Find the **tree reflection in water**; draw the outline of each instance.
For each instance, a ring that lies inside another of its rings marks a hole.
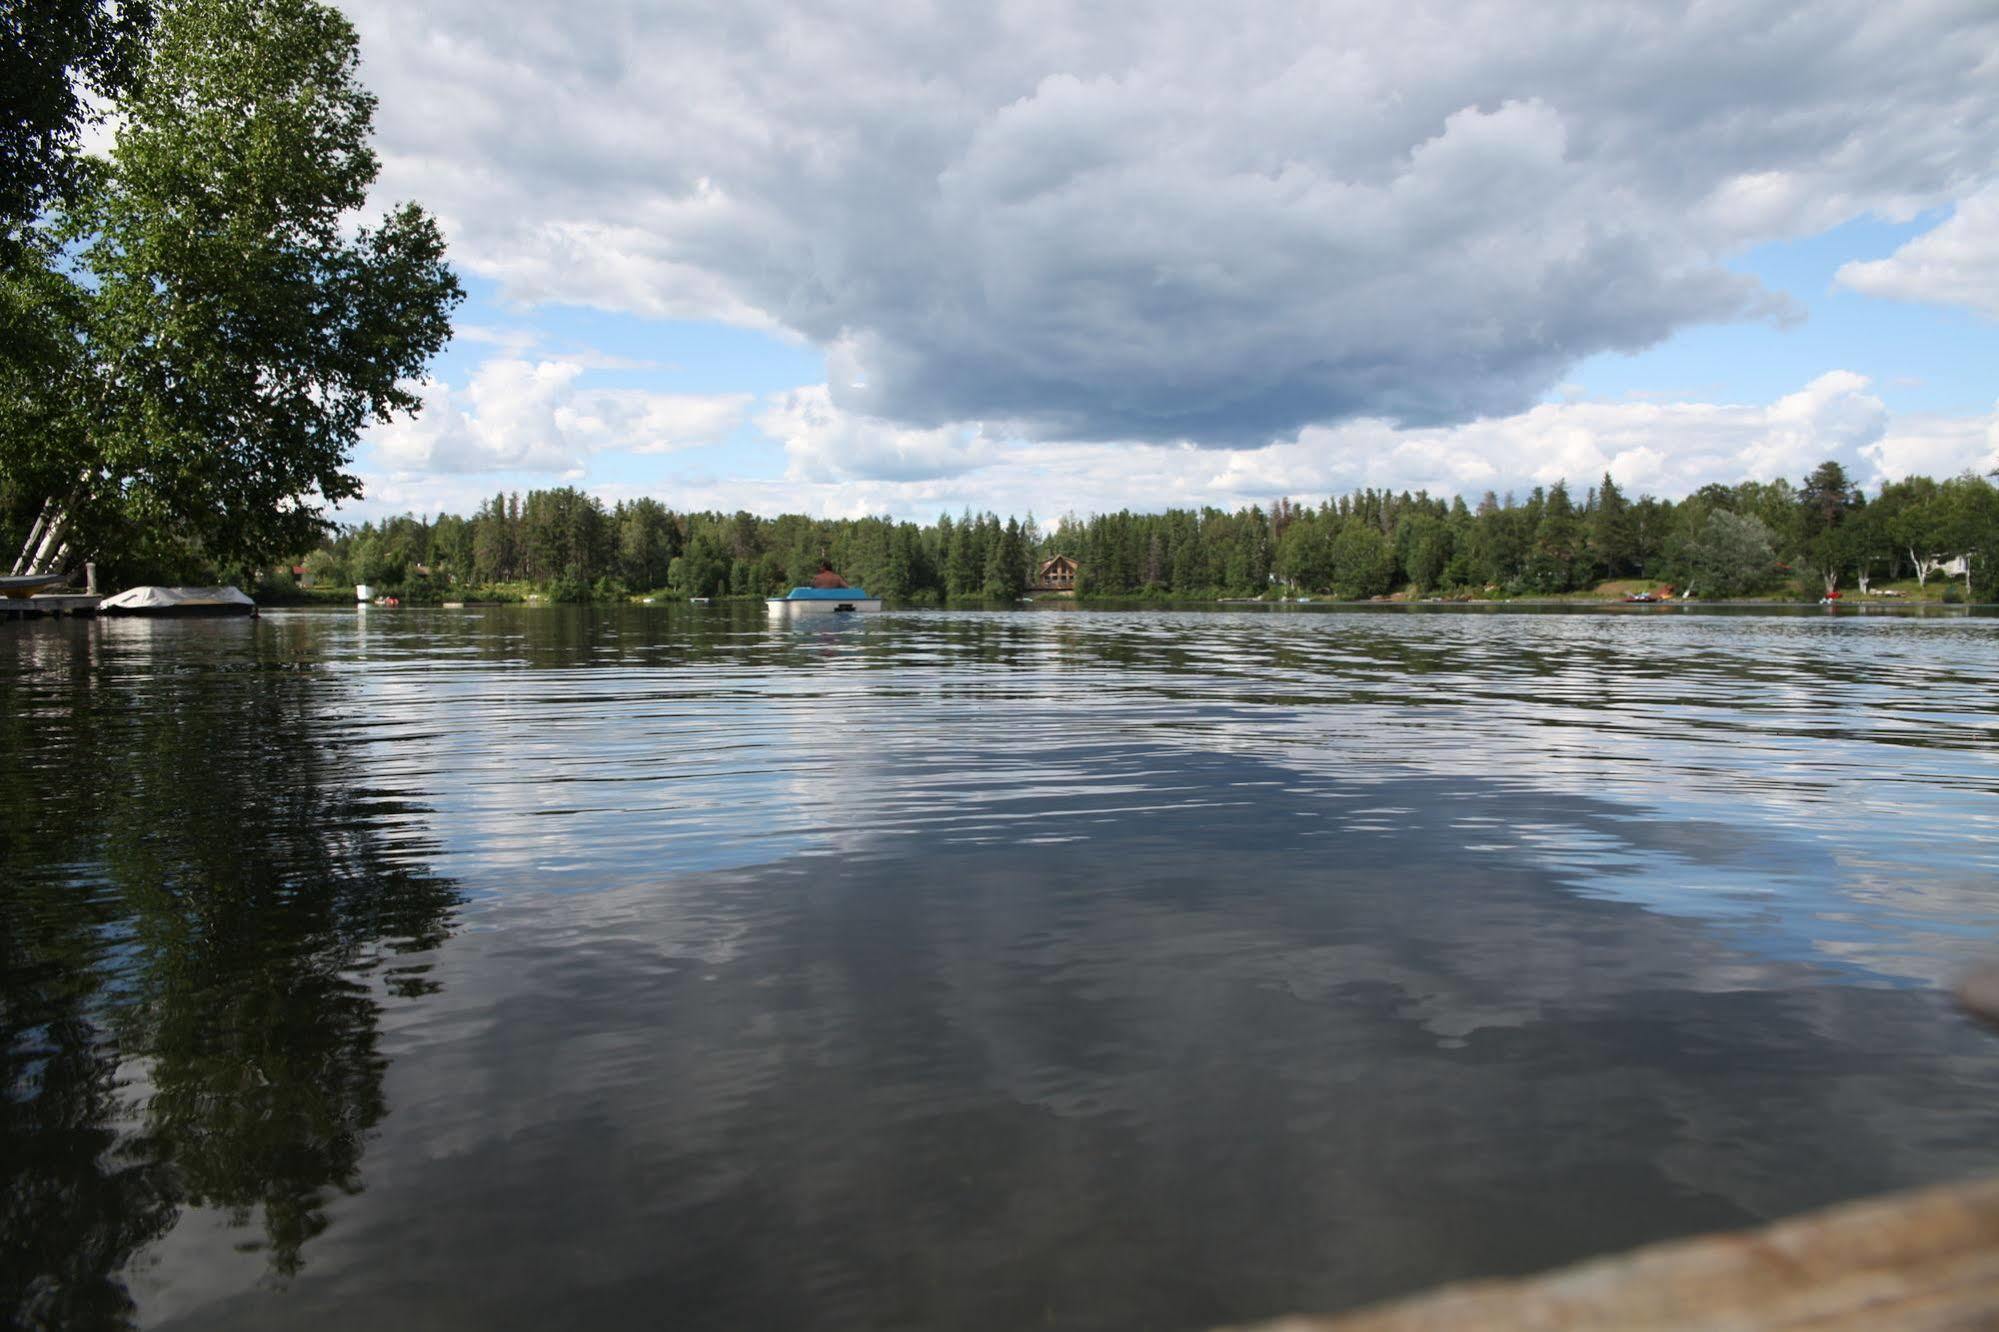
[[[178,668],[99,626],[17,635],[0,643],[0,810],[48,810],[57,790],[70,816],[52,821],[0,818],[0,1037],[6,1093],[0,1104],[0,1297],[19,1326],[98,1325],[129,1320],[133,1308],[118,1275],[139,1248],[167,1233],[187,1204],[225,1209],[235,1224],[258,1229],[273,1272],[295,1274],[334,1194],[359,1190],[365,1137],[386,1112],[378,1034],[384,1004],[429,993],[427,954],[449,934],[458,889],[423,868],[434,848],[410,828],[412,807],[374,794],[342,732],[343,685],[327,673],[298,669],[284,634],[217,625],[172,628],[221,635],[190,672],[187,642],[174,645]]]

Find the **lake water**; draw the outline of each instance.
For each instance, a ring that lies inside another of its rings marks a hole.
[[[0,1304],[25,1321],[191,1327],[1190,1328],[1301,1309],[1332,1310],[1458,1278],[1522,1272],[1658,1238],[1748,1224],[1852,1196],[1999,1169],[1999,1043],[1956,1015],[1938,986],[1999,942],[1999,618],[1685,613],[929,612],[772,630],[755,607],[269,613],[257,622],[0,625],[0,1037],[6,1049]]]

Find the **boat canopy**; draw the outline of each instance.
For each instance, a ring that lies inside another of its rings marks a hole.
[[[164,612],[231,607],[255,608],[254,601],[234,586],[214,587],[185,587],[139,586],[107,598],[98,606],[101,611]]]
[[[795,601],[818,601],[822,600],[843,601],[872,600],[867,592],[860,588],[821,588],[800,586],[792,588],[786,600]]]

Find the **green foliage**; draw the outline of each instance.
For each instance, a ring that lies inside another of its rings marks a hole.
[[[600,501],[571,487],[552,490],[531,492],[521,507],[517,545],[521,556],[520,574],[536,582],[563,579],[586,584],[598,571],[609,567],[616,533]]]
[[[1395,538],[1397,559],[1408,579],[1419,592],[1427,592],[1441,586],[1455,551],[1455,540],[1450,527],[1445,520],[1429,513],[1413,512],[1404,516],[1397,524]]]
[[[1863,548],[1856,525],[1847,521],[1863,502],[1858,490],[1850,484],[1840,464],[1830,460],[1818,466],[1798,494],[1797,549],[1804,565],[1820,578],[1827,596],[1837,590],[1843,574],[1851,569]]]
[[[1841,464],[1828,460],[1815,469],[1797,496],[1801,523],[1798,534],[1808,541],[1824,532],[1841,526],[1848,514],[1859,507],[1862,502],[1858,489],[1850,483]]]
[[[1591,556],[1602,575],[1607,578],[1622,578],[1639,571],[1641,561],[1638,527],[1630,506],[1607,471],[1603,476],[1592,506],[1588,527],[1588,543]]]
[[[1311,514],[1290,522],[1277,545],[1275,571],[1281,579],[1301,590],[1311,592],[1324,591],[1330,586],[1333,574],[1332,523]]]
[[[357,581],[348,575],[346,562],[331,549],[321,548],[308,553],[302,562],[307,581],[314,587],[333,587],[347,585]]]
[[[677,547],[677,530],[668,511],[656,500],[646,498],[618,506],[611,517],[618,543],[617,563],[621,577],[631,586],[648,589],[658,587],[665,581],[667,569]]]
[[[1999,489],[1982,476],[1968,474],[1941,482],[1926,511],[1932,525],[1930,535],[1940,554],[1968,556],[1969,571],[1961,580],[1967,599],[1999,593],[1999,530]]]
[[[1471,583],[1480,586],[1510,587],[1519,584],[1524,577],[1538,516],[1514,504],[1510,495],[1503,504],[1489,491],[1481,501],[1465,546]]]
[[[1387,593],[1393,587],[1395,572],[1394,550],[1387,537],[1366,522],[1348,522],[1335,539],[1332,548],[1334,571],[1331,589],[1342,598],[1361,599]]]
[[[688,596],[719,596],[726,590],[730,564],[719,544],[704,531],[688,541],[684,554],[671,562],[669,569],[669,583],[676,590]]]
[[[989,600],[1017,600],[1025,590],[1027,582],[1027,556],[1023,548],[1019,523],[1010,519],[1005,528],[989,545],[981,593]]]
[[[117,96],[131,85],[153,17],[151,6],[142,0],[11,0],[0,8],[0,263],[20,259],[25,233],[46,210],[73,196],[86,172],[77,152],[82,128],[95,119],[88,98]]]
[[[1524,572],[1526,582],[1534,591],[1561,594],[1589,583],[1594,566],[1586,544],[1586,525],[1574,507],[1564,484],[1558,481],[1542,501],[1539,521],[1536,525]]]
[[[30,334],[0,404],[0,479],[58,524],[73,561],[138,540],[185,546],[196,559],[255,562],[308,547],[324,529],[324,506],[359,495],[359,482],[343,470],[364,426],[417,410],[416,380],[449,336],[449,312],[460,298],[436,224],[414,205],[398,206],[373,227],[353,225],[378,165],[368,142],[375,101],[358,83],[356,37],[346,18],[316,0],[176,0],[164,6],[135,89],[118,103],[122,124],[110,161],[93,165],[32,270],[10,271],[2,301]]]
[[[986,562],[985,547],[988,543],[983,519],[975,521],[968,511],[962,520],[950,530],[946,560],[946,595],[959,597],[975,595],[980,591]]]
[[[1775,576],[1776,562],[1769,529],[1757,518],[1717,509],[1710,512],[1690,553],[1691,571],[1688,584],[1699,596],[1725,598],[1750,594],[1767,588]]]
[[[1595,544],[1600,488],[1578,509],[1559,484],[1520,503],[1490,495],[1474,512],[1462,502],[1365,491],[1308,508],[1281,501],[1272,509],[1128,512],[1062,519],[1050,530],[970,512],[922,527],[877,517],[847,520],[676,512],[653,500],[630,501],[607,512],[597,500],[572,489],[495,496],[468,518],[404,516],[350,528],[327,541],[306,561],[316,581],[361,578],[408,597],[474,590],[482,598],[539,588],[552,597],[603,600],[663,585],[685,596],[764,596],[805,580],[823,557],[855,585],[902,603],[1018,598],[1040,561],[1060,552],[1079,561],[1079,592],[1092,597],[1201,598],[1268,594],[1271,573],[1299,593],[1371,598],[1408,581],[1419,590],[1508,595],[1579,588],[1607,565]],[[1676,504],[1647,497],[1628,503],[1631,561],[1644,575],[1690,587],[1703,596],[1740,596],[1773,590],[1782,560],[1796,565],[1805,542],[1775,529],[1759,512],[1774,511],[1795,533],[1801,492],[1772,483],[1707,488]],[[1866,562],[1874,577],[1905,577],[1914,570],[1912,549],[1950,557],[1971,551],[1974,595],[1999,597],[1999,488],[1973,475],[1943,482],[1899,481],[1872,504],[1841,509],[1839,568],[1849,575]],[[979,576],[967,586],[951,563],[975,557]]]

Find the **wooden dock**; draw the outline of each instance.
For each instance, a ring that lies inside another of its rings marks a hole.
[[[44,593],[25,598],[0,598],[0,620],[19,620],[69,616],[94,616],[103,597],[99,595],[80,593]]]
[[[1999,1328],[1999,1177],[1912,1191],[1836,1206],[1747,1231],[1661,1243],[1529,1278],[1471,1282],[1339,1316],[1292,1316],[1238,1332],[1585,1332],[1873,1332],[1876,1328],[1937,1332]],[[1999,1028],[1999,967],[1987,967],[1962,979],[1955,991],[1966,1014]]]
[[[1757,1230],[1659,1244],[1532,1278],[1468,1283],[1344,1316],[1286,1318],[1259,1326],[1252,1332],[1453,1332],[1471,1328],[1502,1332],[1773,1332],[1777,1329],[1810,1329],[1814,1332],[1873,1332],[1877,1329],[1999,1329],[1999,1178],[1882,1197],[1814,1212]]]

